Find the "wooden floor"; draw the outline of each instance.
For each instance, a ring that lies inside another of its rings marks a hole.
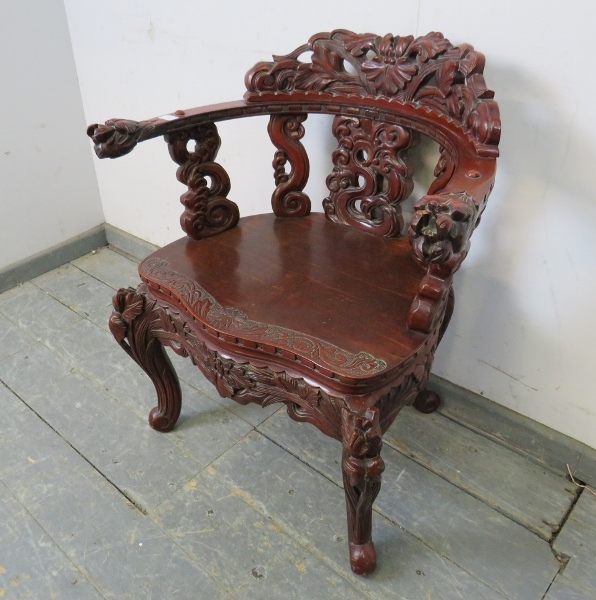
[[[379,569],[367,579],[351,575],[347,559],[344,497],[341,482],[339,445],[308,425],[297,424],[275,407],[240,406],[219,397],[193,365],[176,357],[184,398],[182,416],[174,432],[159,435],[145,423],[155,397],[149,380],[117,345],[106,328],[112,294],[117,287],[137,284],[136,264],[106,247],[0,295],[0,599],[129,599],[302,598],[313,599],[390,598],[410,600],[462,599],[575,600],[596,599],[596,497],[572,484],[562,473],[552,472],[442,414],[424,415],[408,410],[401,414],[385,437],[383,485],[375,506],[374,535],[379,557]]]

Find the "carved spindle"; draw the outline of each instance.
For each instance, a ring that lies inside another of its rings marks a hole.
[[[380,455],[382,443],[378,408],[374,407],[361,412],[354,412],[345,406],[342,412],[342,442],[343,446],[342,467],[347,510],[350,563],[353,571],[358,574],[371,573],[376,567],[376,551],[371,537],[372,523],[372,506],[381,488],[381,476],[384,469],[384,463]]]
[[[136,290],[132,288],[118,290],[113,299],[114,310],[109,320],[109,328],[120,345],[139,365],[151,379],[157,392],[158,404],[149,413],[149,424],[155,429],[163,432],[170,431],[174,426],[179,416],[181,408],[181,392],[178,378],[162,345],[156,336],[162,328],[160,324],[160,314],[155,308],[155,302],[148,301],[142,292],[143,284]]]
[[[339,116],[334,119],[333,132],[338,141],[338,147],[333,154],[334,169],[327,179],[330,195],[323,202],[326,215],[330,220],[390,238],[400,235],[403,225],[399,202],[409,196],[413,188],[412,167],[406,156],[406,152],[413,142],[413,135],[409,130],[399,125],[374,121],[362,118]]]
[[[309,160],[305,149],[300,140],[304,135],[304,128],[301,123],[307,118],[307,114],[297,114],[295,115],[272,115],[269,122],[268,131],[272,142],[278,149],[273,159],[274,176],[276,188],[272,196],[272,205],[274,213],[281,217],[298,217],[310,214],[311,203],[309,197],[302,192],[308,180],[309,174]],[[291,166],[291,172],[287,175],[285,166],[288,161]]]
[[[239,207],[227,197],[231,187],[229,176],[223,167],[214,161],[221,143],[215,124],[211,123],[169,134],[165,136],[172,159],[180,166],[177,171],[177,179],[188,186],[188,191],[181,195],[180,201],[186,208],[180,219],[182,229],[191,237],[196,240],[215,235],[233,227],[239,222]],[[189,153],[187,146],[189,140],[195,140],[195,150]]]

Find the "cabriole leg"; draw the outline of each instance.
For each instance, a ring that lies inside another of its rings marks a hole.
[[[173,428],[179,416],[181,408],[181,391],[177,375],[161,343],[155,336],[155,331],[159,329],[160,315],[153,301],[147,299],[140,287],[137,291],[132,288],[118,290],[113,299],[114,309],[109,321],[110,330],[120,345],[139,365],[151,379],[156,388],[158,403],[149,413],[149,425],[158,431],[165,432]]]
[[[371,537],[372,521],[372,506],[381,488],[381,475],[384,469],[384,463],[380,455],[382,442],[378,408],[371,408],[359,413],[344,408],[342,412],[342,441],[343,445],[342,468],[347,510],[347,516],[350,562],[352,571],[361,575],[370,573],[376,569],[376,551]]]

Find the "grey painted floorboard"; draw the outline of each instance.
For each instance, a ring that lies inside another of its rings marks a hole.
[[[587,590],[578,585],[572,580],[566,577],[564,573],[557,576],[544,598],[544,600],[594,600],[596,596],[593,591]]]
[[[15,498],[4,484],[0,481],[0,538],[2,545],[0,552],[0,597],[4,600],[23,598],[66,600],[102,600],[103,596],[92,586],[80,569],[75,566],[46,533],[39,524]]]
[[[518,454],[472,431],[462,427],[437,413],[425,415],[408,406],[398,416],[383,438],[384,443],[394,448],[515,521],[547,540],[551,539],[553,532],[558,531],[560,524],[576,497],[576,491],[569,481],[529,461]]]
[[[333,568],[340,577],[374,598],[432,598],[436,599],[467,598],[501,598],[502,596],[454,564],[451,560],[442,557],[388,520],[377,514],[374,526],[374,534],[379,554],[378,571],[365,579],[352,574],[348,567],[346,525],[343,490],[275,444],[255,431],[217,460],[203,473],[202,486],[209,487],[217,481],[223,482],[231,494],[259,512],[268,529],[285,533]]]
[[[570,558],[564,572],[565,577],[587,590],[596,598],[596,497],[585,490],[581,495],[553,545],[554,550]]]
[[[275,524],[246,502],[240,491],[231,490],[210,473],[214,468],[210,466],[206,472],[190,482],[171,499],[161,506],[156,516],[158,522],[196,561],[204,566],[212,577],[220,582],[238,598],[315,598],[356,599],[362,597],[361,593]]]
[[[141,597],[165,598],[177,592],[180,598],[192,598],[199,589],[209,598],[223,598],[228,596],[199,565],[189,560],[179,547],[129,502],[83,458],[50,428],[42,426],[39,436],[30,435],[43,423],[30,411],[23,410],[21,401],[4,388],[2,395],[3,406],[18,420],[20,426],[14,427],[10,421],[0,420],[0,436],[5,448],[11,448],[15,459],[2,470],[1,480],[50,538],[86,576],[106,599],[137,599]],[[39,445],[50,445],[51,452],[39,452]]]
[[[20,328],[7,318],[0,313],[0,360],[6,357],[16,353],[25,348],[35,343],[35,339]]]
[[[509,598],[524,600],[531,598],[541,598],[557,573],[559,565],[546,542],[493,509],[389,447],[384,447],[383,452],[386,468],[380,493],[376,503],[376,510],[411,533],[441,555],[450,559],[466,571]],[[257,428],[265,435],[336,483],[341,486],[340,444],[308,426],[291,422],[283,413],[277,413]]]
[[[523,433],[520,426],[500,439],[483,429],[481,410],[465,421],[465,414],[422,416],[417,426],[408,415],[390,434],[383,451],[387,469],[375,508],[374,537],[379,555],[379,569],[368,578],[355,577],[348,568],[344,497],[341,487],[340,444],[307,425],[294,424],[279,407],[241,406],[219,396],[191,361],[174,357],[183,392],[182,415],[174,431],[157,434],[145,422],[156,401],[154,387],[145,374],[117,345],[106,327],[113,289],[139,283],[136,263],[106,248],[0,295],[0,586],[6,598],[21,598],[28,588],[33,598],[133,599],[144,598],[373,598],[495,600],[584,600],[595,597],[594,500],[584,491],[554,543],[556,552],[571,557],[563,572],[548,544],[535,534],[537,513],[554,522],[561,514],[561,486],[571,489],[569,482],[535,473],[536,457],[517,452],[514,443]],[[522,502],[535,505],[516,514]],[[413,461],[390,445],[416,456]],[[515,488],[522,479],[531,490]]]
[[[0,294],[0,312],[27,333],[36,339],[41,340],[47,339],[52,334],[63,329],[73,323],[81,320],[81,316],[68,308],[45,292],[28,282]]]
[[[112,288],[71,264],[68,264],[41,275],[30,282],[43,290],[72,310],[83,316],[87,316],[111,304]]]
[[[94,253],[86,255],[78,259],[74,260],[71,264],[113,288],[117,289],[130,286],[135,287],[141,282],[138,274],[137,263],[112,250],[107,247],[103,247]]]

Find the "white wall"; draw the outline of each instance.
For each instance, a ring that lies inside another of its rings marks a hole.
[[[0,72],[2,92],[0,96],[0,269],[69,239],[102,223],[103,213],[95,174],[85,135],[85,123],[65,11],[61,0],[3,0],[0,4]]]
[[[340,28],[381,33],[421,34],[439,29],[455,43],[470,42],[487,55],[486,77],[501,106],[503,125],[502,155],[497,183],[481,228],[475,233],[472,250],[458,279],[455,318],[437,355],[435,373],[584,442],[596,448],[596,405],[592,400],[595,381],[591,333],[596,331],[596,313],[590,305],[596,294],[596,245],[589,242],[596,217],[591,185],[596,155],[596,124],[591,107],[596,85],[596,70],[592,65],[592,24],[596,18],[596,4],[572,0],[563,11],[555,0],[486,2],[430,0],[379,1],[371,11],[353,0],[336,3],[305,0],[298,7],[273,1],[201,3],[189,1],[65,0],[87,121],[102,121],[110,117],[144,118],[197,105],[240,98],[244,91],[243,74],[253,63],[290,51],[307,40],[312,33]],[[107,222],[159,245],[180,237],[178,195],[184,190],[174,179],[175,165],[169,161],[163,140],[140,145],[131,155],[116,161],[95,161]],[[263,122],[240,124],[222,124],[222,161],[232,176],[232,196],[245,214],[267,211],[272,182],[270,169],[271,151]],[[325,195],[324,178],[331,162],[322,154],[309,189],[314,202]],[[311,117],[308,145],[320,140],[325,149],[332,147],[319,122]]]

